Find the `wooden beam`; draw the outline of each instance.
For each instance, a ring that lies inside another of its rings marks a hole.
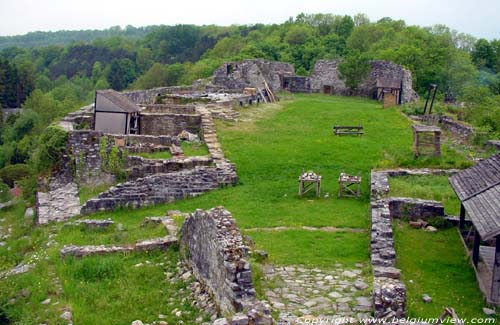
[[[481,238],[478,231],[477,232],[477,228],[476,227],[475,232],[473,248],[472,256],[473,264],[477,267],[479,260],[479,250],[480,246]]]
[[[460,212],[459,229],[462,230],[463,230],[465,225],[465,209],[463,204],[462,202],[460,208]]]
[[[497,303],[499,302],[500,288],[500,235],[496,237],[496,244],[495,257],[494,261],[492,277],[491,292],[490,297],[493,302]]]

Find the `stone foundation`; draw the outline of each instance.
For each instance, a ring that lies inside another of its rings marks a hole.
[[[444,216],[444,208],[440,202],[408,198],[387,198],[390,190],[389,177],[403,176],[436,175],[450,175],[457,172],[457,170],[442,170],[420,169],[416,170],[402,169],[380,171],[372,171],[371,176],[371,237],[370,252],[374,278],[373,289],[373,301],[375,309],[374,316],[380,319],[390,320],[394,318],[401,318],[406,316],[406,287],[400,279],[401,271],[395,267],[396,263],[396,254],[394,243],[392,224],[392,219],[404,216],[414,220],[432,216]]]
[[[128,156],[126,161],[127,175],[128,173],[127,180],[131,181],[136,179],[145,177],[156,174],[161,174],[193,169],[198,166],[208,166],[213,163],[212,159],[208,157],[193,157],[181,159],[182,158],[175,158],[162,160],[160,159],[148,159],[137,156]]]
[[[145,206],[175,201],[176,200],[198,196],[205,192],[237,183],[238,179],[233,165],[227,163],[212,167],[195,167],[194,169],[164,174],[157,174],[120,184],[98,195],[98,197],[91,199],[84,204],[81,210],[81,214],[88,214],[100,211],[110,211],[120,207],[124,207],[139,208]]]
[[[60,251],[61,258],[65,258],[70,256],[78,258],[97,255],[105,255],[119,253],[123,253],[135,251],[148,251],[158,249],[166,249],[177,243],[177,239],[172,236],[165,236],[167,237],[156,238],[139,241],[133,245],[118,246],[116,245],[89,245],[85,246],[65,245]]]
[[[247,247],[243,245],[242,237],[230,212],[221,207],[206,211],[198,210],[186,219],[181,230],[181,248],[197,279],[209,288],[222,314],[229,314],[240,313],[233,316],[231,324],[272,324],[272,319],[269,311],[255,296],[255,290],[252,282],[250,266],[245,257],[248,251]],[[237,318],[242,323],[234,323]]]
[[[184,130],[194,134],[199,134],[201,130],[201,118],[199,114],[182,114],[160,113],[141,113],[140,118],[140,133],[143,135],[165,135],[176,136]]]
[[[430,217],[445,217],[444,209],[443,205],[439,201],[417,199],[413,198],[391,197],[386,200],[389,206],[390,216],[392,219],[397,218],[395,219],[407,218],[412,221],[415,221],[419,219],[423,219],[424,220]]]
[[[447,116],[439,115],[429,115],[419,116],[413,115],[409,117],[416,121],[431,125],[438,125],[443,129],[448,131],[458,138],[469,141],[471,140],[475,132],[473,127],[464,123],[465,122],[456,121],[452,118]]]
[[[67,163],[68,157],[62,158],[66,169],[64,170],[58,170],[54,172],[52,176],[39,183],[39,189],[36,195],[36,216],[38,224],[45,224],[52,221],[61,221],[69,219],[79,214],[80,212],[80,203],[78,187],[74,181]]]

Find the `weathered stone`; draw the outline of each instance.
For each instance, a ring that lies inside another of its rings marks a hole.
[[[422,297],[423,302],[426,303],[430,303],[432,302],[432,298],[427,294],[424,294]]]
[[[64,312],[60,315],[60,319],[61,318],[67,321],[71,321],[72,319],[72,313],[70,311],[66,311]]]
[[[247,325],[249,324],[249,320],[247,316],[243,314],[236,314],[232,317],[231,321],[231,325]]]
[[[244,312],[255,324],[271,324],[270,312],[266,306],[256,299],[251,276],[250,265],[245,259],[247,248],[243,244],[242,237],[230,212],[221,207],[217,207],[208,211],[198,210],[186,218],[181,230],[181,250],[187,253],[187,260],[193,270],[195,277],[210,290],[219,309],[224,313]]]
[[[438,230],[438,229],[432,226],[427,226],[425,229],[425,231],[430,232],[437,232]]]
[[[311,88],[312,92],[326,92],[339,95],[351,95],[364,96],[377,99],[376,85],[378,79],[394,80],[401,85],[401,103],[406,103],[418,99],[418,95],[412,88],[412,81],[411,72],[398,65],[391,62],[383,61],[370,61],[371,70],[368,75],[355,91],[348,89],[344,81],[340,76],[338,69],[339,61],[333,60],[317,60],[310,78]]]
[[[392,267],[385,267],[377,266],[373,268],[375,277],[383,277],[395,279],[399,279],[401,275],[401,271],[399,269]]]
[[[34,214],[34,209],[30,207],[26,209],[25,212],[24,217],[27,218],[33,218]]]
[[[368,288],[370,286],[364,282],[360,280],[358,280],[354,283],[354,287],[359,290],[364,290]]]
[[[108,211],[123,206],[135,208],[166,202],[171,202],[180,199],[198,196],[204,192],[216,189],[222,186],[236,183],[238,179],[232,164],[220,164],[215,167],[196,167],[191,170],[165,174],[158,174],[138,179],[132,182],[128,182],[120,184],[101,194],[97,197],[86,202],[82,208],[82,214],[86,214],[104,210]]]
[[[140,320],[136,320],[132,322],[131,325],[144,325],[142,321]]]
[[[109,219],[102,219],[104,220],[99,219],[95,220],[86,219],[82,220],[77,220],[73,222],[69,222],[64,225],[66,226],[78,226],[82,225],[86,228],[91,229],[104,229],[108,228],[113,225],[114,225],[114,221],[108,218]]]
[[[213,323],[213,325],[230,325],[226,318],[218,318],[220,319],[216,319]]]
[[[488,308],[484,307],[483,309],[483,313],[488,316],[495,316],[496,314],[495,310]]]

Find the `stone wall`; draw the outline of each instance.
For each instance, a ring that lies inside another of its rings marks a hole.
[[[181,249],[185,255],[197,279],[209,288],[222,314],[232,314],[236,312],[244,312],[236,317],[243,322],[238,324],[272,324],[270,312],[256,297],[255,290],[253,286],[249,261],[245,259],[248,249],[243,243],[242,236],[230,212],[222,207],[218,207],[207,211],[198,210],[186,219],[181,230]]]
[[[129,181],[155,174],[175,172],[179,171],[192,169],[197,166],[209,166],[213,162],[211,158],[207,157],[193,157],[181,159],[175,158],[162,160],[158,159],[148,159],[137,156],[128,156],[126,161],[127,175],[128,173],[127,179]]]
[[[64,169],[55,171],[53,175],[48,179],[44,180],[45,184],[39,184],[39,188],[36,195],[36,202],[35,206],[37,219],[38,224],[45,224],[52,221],[61,221],[69,219],[79,214],[80,210],[80,204],[78,186],[73,180],[69,166],[69,164],[64,164]],[[64,162],[67,162],[68,157],[64,157]]]
[[[151,113],[141,113],[140,122],[140,132],[144,135],[166,135],[175,136],[184,130],[194,134],[199,134],[201,130],[201,118],[199,114],[185,114]]]
[[[413,120],[421,122],[430,125],[439,125],[443,129],[448,131],[457,137],[466,140],[471,140],[471,139],[475,132],[473,127],[464,123],[465,122],[456,121],[452,118],[447,116],[439,115],[425,115],[417,116],[413,115],[409,117]]]
[[[332,94],[343,95],[348,95],[348,90],[344,82],[340,76],[338,68],[338,64],[339,64],[337,60],[318,60],[315,64],[311,76],[311,91],[323,93],[324,91],[324,86],[330,86]]]
[[[327,92],[339,95],[355,95],[377,99],[377,79],[382,78],[400,80],[402,85],[401,98],[402,103],[411,102],[419,97],[412,88],[412,81],[411,72],[405,69],[401,66],[391,62],[383,61],[370,61],[371,70],[363,83],[358,88],[354,93],[347,88],[340,75],[338,68],[339,62],[335,60],[318,60],[315,65],[311,77],[311,88],[312,92],[325,92],[325,86],[330,87]]]
[[[193,86],[174,86],[170,87],[160,87],[146,90],[130,91],[121,93],[128,98],[133,102],[137,104],[153,104],[158,96],[161,96],[169,94],[176,93],[188,92],[193,91]]]
[[[282,85],[283,89],[287,90],[294,93],[310,93],[311,91],[311,79],[310,77],[300,76],[285,76],[283,77],[282,78]]]
[[[402,318],[406,316],[406,288],[404,284],[400,279],[401,271],[395,267],[396,263],[396,254],[393,235],[392,222],[389,205],[386,201],[378,199],[385,196],[389,191],[388,174],[383,172],[371,172],[371,241],[370,252],[374,278],[373,287],[373,292],[374,314],[375,318],[382,319]]]
[[[412,221],[417,221],[419,218],[424,220],[428,218],[437,216],[444,217],[444,207],[439,201],[417,199],[413,198],[391,197],[386,200],[389,206],[390,213],[390,217],[399,219],[405,217]]]
[[[252,59],[239,62],[229,62],[224,64],[214,72],[213,84],[217,86],[222,86],[228,89],[242,89],[247,87],[260,88],[264,88],[263,79],[267,82],[270,88],[274,91],[280,90],[282,85],[281,76],[294,76],[295,74],[294,68],[291,64],[283,62],[270,61],[259,59]]]
[[[128,153],[150,153],[160,151],[168,151],[172,145],[180,146],[180,141],[176,136],[164,135],[159,136],[149,135],[116,135],[106,134],[107,137],[118,146],[124,145]]]
[[[433,216],[444,216],[444,208],[439,202],[408,198],[387,198],[390,190],[389,177],[405,176],[440,175],[451,175],[459,171],[453,169],[447,170],[419,169],[415,170],[403,169],[381,171],[372,171],[371,176],[371,237],[370,252],[374,278],[373,287],[373,299],[375,310],[374,314],[376,318],[388,320],[405,317],[406,313],[406,287],[400,279],[401,271],[395,267],[396,263],[396,253],[394,243],[392,224],[392,218],[400,218],[403,214],[411,219],[418,219]]]
[[[98,197],[91,199],[84,204],[81,210],[81,214],[88,214],[100,211],[110,211],[120,207],[139,208],[145,206],[158,204],[198,196],[205,192],[216,189],[220,187],[237,183],[238,179],[233,165],[226,163],[220,163],[215,167],[199,166],[192,169],[176,172],[164,174],[157,174],[138,179],[120,184],[98,195]]]
[[[184,105],[164,104],[149,104],[145,105],[141,105],[142,110],[140,111],[143,113],[160,113],[181,114],[196,114],[196,110],[194,105]]]
[[[114,176],[103,171],[102,160],[99,153],[100,149],[100,138],[104,136],[103,132],[85,130],[83,131],[76,131],[70,132],[68,139],[68,153],[73,160],[72,164],[75,166],[75,177],[78,182],[82,184],[90,184],[94,185],[114,183]],[[106,153],[110,151],[114,141],[107,141]]]

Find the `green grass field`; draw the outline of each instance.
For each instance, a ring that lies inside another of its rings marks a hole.
[[[397,267],[402,268],[402,276],[407,288],[409,317],[438,317],[443,312],[445,307],[451,307],[455,309],[459,317],[463,318],[484,317],[482,310],[484,306],[483,297],[478,286],[474,272],[463,247],[456,229],[452,228],[432,233],[410,228],[406,223],[395,223],[395,239],[397,255]],[[422,301],[422,294],[429,294],[432,298],[432,302],[427,304]]]
[[[403,177],[393,177],[389,178],[390,188],[390,196],[410,197],[433,200],[442,202],[445,208],[445,213],[451,215],[458,216],[460,212],[460,202],[450,185],[448,180],[448,176],[405,176]]]
[[[101,232],[92,232],[77,228],[64,228],[60,225],[30,228],[22,222],[23,208],[11,208],[12,214],[0,226],[11,222],[24,230],[7,241],[7,246],[20,245],[9,252],[4,248],[0,248],[0,258],[8,262],[6,268],[20,262],[26,252],[44,252],[50,229],[57,244],[51,248],[47,259],[35,271],[11,280],[0,280],[0,288],[12,288],[6,291],[0,290],[0,311],[12,319],[25,319],[25,315],[37,315],[40,322],[58,323],[58,317],[46,316],[37,304],[26,305],[21,302],[8,303],[26,276],[35,282],[36,274],[42,276],[52,269],[62,281],[64,289],[63,301],[72,307],[77,323],[92,323],[97,319],[89,312],[97,307],[104,312],[100,315],[102,323],[133,322],[135,315],[154,314],[155,309],[169,315],[172,307],[165,311],[164,300],[155,297],[175,295],[175,287],[167,287],[164,282],[141,282],[139,276],[120,271],[112,280],[106,277],[84,281],[73,274],[85,267],[80,261],[62,262],[56,251],[64,244],[130,243],[138,239],[160,236],[164,230],[154,227],[140,228],[143,217],[164,215],[167,210],[193,211],[197,208],[206,209],[222,205],[231,211],[242,231],[253,238],[258,248],[268,250],[270,262],[283,265],[301,264],[313,267],[331,268],[336,263],[351,265],[357,262],[369,264],[369,175],[372,168],[405,167],[464,167],[471,164],[465,157],[444,146],[442,158],[413,159],[411,122],[396,109],[382,109],[379,103],[365,99],[319,95],[296,95],[293,100],[241,110],[241,122],[217,122],[218,137],[227,158],[236,164],[240,182],[237,186],[217,190],[192,199],[135,210],[120,209],[113,212],[95,214],[91,218],[110,218],[124,226],[120,232],[115,228]],[[323,177],[321,198],[317,198],[311,193],[302,198],[297,197],[298,177],[302,169],[318,171]],[[337,178],[343,172],[363,175],[362,197],[338,199],[336,194],[338,189]],[[334,136],[331,129],[335,125],[364,125],[365,136]],[[104,269],[130,270],[132,265],[149,257],[133,256],[122,260],[110,258]],[[300,226],[351,228],[356,231],[323,232],[303,230]],[[284,226],[292,228],[284,231],[261,231],[257,228]],[[144,269],[141,277],[159,277],[157,271]],[[47,315],[57,315],[58,305],[47,307]],[[40,296],[51,295],[50,286],[42,286]],[[34,237],[29,243],[14,244],[27,235]],[[119,291],[109,287],[109,281],[125,281],[118,284]],[[184,152],[202,152],[203,148],[187,148],[183,145]],[[171,252],[168,258],[177,259],[179,254]],[[142,299],[150,305],[146,308],[139,303]]]

